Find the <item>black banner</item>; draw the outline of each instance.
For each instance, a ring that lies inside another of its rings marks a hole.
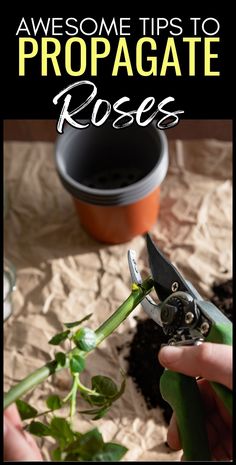
[[[122,99],[119,110],[135,115],[141,104],[144,110],[143,119],[153,114],[163,100],[171,97],[165,108],[170,112],[183,111],[178,117],[187,119],[198,118],[233,118],[232,96],[233,92],[232,39],[233,37],[230,18],[216,13],[216,9],[202,15],[196,9],[195,13],[183,16],[176,6],[173,15],[170,7],[160,17],[158,8],[153,8],[152,14],[148,13],[137,16],[122,13],[118,16],[105,15],[104,9],[100,16],[93,15],[93,10],[77,14],[68,7],[67,14],[62,16],[57,12],[52,16],[6,14],[3,21],[4,31],[2,41],[3,78],[4,82],[1,108],[2,118],[58,118],[63,107],[65,96],[70,93],[71,99],[68,111],[84,106],[74,117],[92,118],[93,111],[98,110],[97,121],[101,119],[109,107],[112,119],[121,115],[115,109],[117,100]],[[74,85],[73,91],[65,93],[55,104],[56,97],[65,89]],[[90,96],[92,87],[95,89],[93,99],[85,106],[85,102]]]

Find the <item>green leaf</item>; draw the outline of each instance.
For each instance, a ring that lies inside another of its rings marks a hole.
[[[31,434],[42,437],[43,436],[49,436],[51,435],[51,431],[50,427],[40,422],[32,421],[27,427],[27,429]]]
[[[68,323],[62,323],[68,328],[72,328],[79,325],[90,318],[92,315],[92,313],[89,314],[80,320],[74,322]]]
[[[92,383],[92,389],[97,393],[102,395],[97,396],[81,393],[82,397],[92,405],[96,405],[105,408],[109,407],[110,405],[122,395],[125,389],[125,378],[122,382],[120,389],[118,391],[118,388],[114,381],[108,377],[99,375],[93,377],[91,381]],[[97,417],[93,419],[98,419]]]
[[[73,339],[75,343],[80,349],[85,351],[87,352],[91,350],[96,347],[96,335],[94,331],[89,328],[81,328],[74,334]]]
[[[79,373],[83,371],[85,367],[85,360],[82,356],[78,355],[73,355],[70,359],[70,369],[72,374],[77,373]]]
[[[101,408],[95,408],[93,409],[89,409],[80,411],[77,413],[84,414],[89,414],[94,415],[100,412]]]
[[[56,345],[60,344],[62,342],[67,339],[70,332],[70,330],[66,330],[66,331],[56,334],[49,342],[49,344]]]
[[[123,456],[124,456],[128,449],[125,447],[121,445],[113,443],[105,443],[101,452],[99,450],[93,457],[93,461],[105,461],[103,462],[110,461],[120,461]]]
[[[103,407],[99,410],[99,412],[95,415],[96,416],[91,419],[93,420],[97,420],[105,416],[108,411],[110,407],[111,406],[105,407],[107,406]]]
[[[69,424],[66,420],[66,419],[59,417],[54,417],[51,421],[50,427],[51,429],[51,436],[58,440],[61,449],[63,449],[71,443],[74,439],[74,433],[71,428]]]
[[[81,396],[91,405],[94,405],[103,406],[107,405],[107,401],[108,401],[107,397],[101,396],[97,396],[83,392],[81,392]]]
[[[59,364],[63,367],[65,365],[66,361],[66,354],[62,352],[59,352],[55,354],[55,358],[58,363]]]
[[[106,376],[105,376],[97,375],[99,376],[94,376],[91,381],[92,383],[92,388],[93,390],[107,398],[112,398],[118,394],[118,390],[117,386],[112,379]]]
[[[63,460],[65,462],[75,462],[80,461],[80,459],[79,455],[75,453],[75,454],[70,453],[68,454],[67,454]]]
[[[28,419],[33,418],[37,415],[38,411],[27,403],[26,402],[19,399],[17,400],[16,401],[17,409],[18,409],[21,419],[24,420]]]
[[[101,418],[106,414],[109,409],[109,404],[107,407],[107,405],[100,408],[95,409],[91,409],[80,411],[79,412],[79,413],[84,414],[91,415],[95,415],[93,419],[92,417],[92,420],[96,420]]]
[[[79,456],[82,460],[86,460],[87,461],[92,460],[94,454],[101,450],[102,450],[104,442],[101,434],[96,427],[94,429],[84,434],[78,439],[72,443],[69,447],[67,447],[66,451],[73,454],[79,454]]]
[[[60,409],[62,406],[62,401],[58,395],[50,395],[47,399],[46,403],[49,409],[54,411],[55,410]]]
[[[65,460],[84,461],[117,461],[121,459],[127,451],[127,447],[113,443],[104,443],[101,433],[96,428],[84,434],[78,439],[69,445],[66,449],[67,455]]]
[[[61,456],[62,454],[60,448],[57,448],[52,451],[51,452],[51,456],[53,461],[61,461]]]
[[[113,396],[112,402],[113,402],[123,395],[123,394],[125,390],[126,383],[126,379],[124,378],[121,384],[120,389],[114,397]]]
[[[84,399],[92,405],[99,406],[102,408],[106,408],[108,407],[123,394],[125,387],[125,378],[122,382],[120,389],[118,391],[118,388],[114,381],[108,377],[99,375],[93,377],[91,381],[93,391],[100,395],[96,396],[92,394],[82,392],[81,395]],[[98,418],[93,418],[96,419]]]

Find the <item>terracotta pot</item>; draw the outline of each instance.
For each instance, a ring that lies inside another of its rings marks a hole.
[[[109,243],[120,243],[128,241],[137,235],[146,233],[157,220],[160,203],[160,184],[164,180],[168,166],[168,153],[167,140],[163,131],[158,130],[154,124],[146,127],[131,126],[123,129],[114,129],[110,121],[101,127],[91,126],[85,129],[75,129],[68,126],[58,140],[56,146],[56,163],[58,172],[63,185],[72,195],[81,223],[88,233],[99,241]]]

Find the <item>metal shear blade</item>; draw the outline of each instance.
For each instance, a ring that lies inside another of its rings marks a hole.
[[[165,258],[161,252],[154,243],[149,234],[147,234],[146,237],[147,246],[149,258],[149,263],[153,278],[154,282],[154,286],[158,296],[161,301],[165,300],[171,293],[178,291],[182,291],[190,293],[190,295],[194,295],[193,294],[191,289],[176,268]]]
[[[160,326],[163,326],[162,323],[160,316],[160,306],[156,304],[154,300],[149,296],[146,296],[141,303],[142,306],[146,314],[152,319]],[[142,283],[142,278],[140,272],[139,272],[136,260],[136,253],[134,250],[130,249],[129,251],[128,249],[128,260],[129,268],[132,280],[132,282],[137,283],[135,284],[141,285]]]

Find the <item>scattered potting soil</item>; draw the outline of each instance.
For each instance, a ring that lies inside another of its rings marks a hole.
[[[219,284],[215,283],[212,288],[212,289],[214,293],[213,297],[211,299],[214,304],[232,321],[233,319],[233,288],[232,279],[231,279]]]
[[[160,393],[159,385],[160,377],[164,369],[159,363],[157,355],[162,344],[168,342],[168,338],[163,332],[161,328],[151,319],[140,320],[136,317],[137,322],[136,331],[130,345],[130,350],[128,355],[126,358],[128,362],[128,373],[133,379],[138,389],[142,394],[149,409],[159,406],[164,409],[164,416],[168,424],[172,413],[172,410],[168,403],[164,401]]]
[[[159,385],[160,379],[164,369],[159,363],[157,355],[162,344],[168,342],[168,338],[163,332],[161,328],[152,320],[148,318],[144,320],[136,317],[137,322],[136,331],[129,347],[129,353],[126,359],[128,362],[128,375],[132,377],[138,389],[142,393],[148,409],[160,406],[163,410],[163,415],[168,424],[172,414],[172,410],[168,403],[164,401],[160,393]],[[211,299],[213,303],[225,313],[228,318],[232,321],[232,279],[220,284],[214,284],[212,289],[214,294]],[[118,348],[120,352],[123,348]]]

